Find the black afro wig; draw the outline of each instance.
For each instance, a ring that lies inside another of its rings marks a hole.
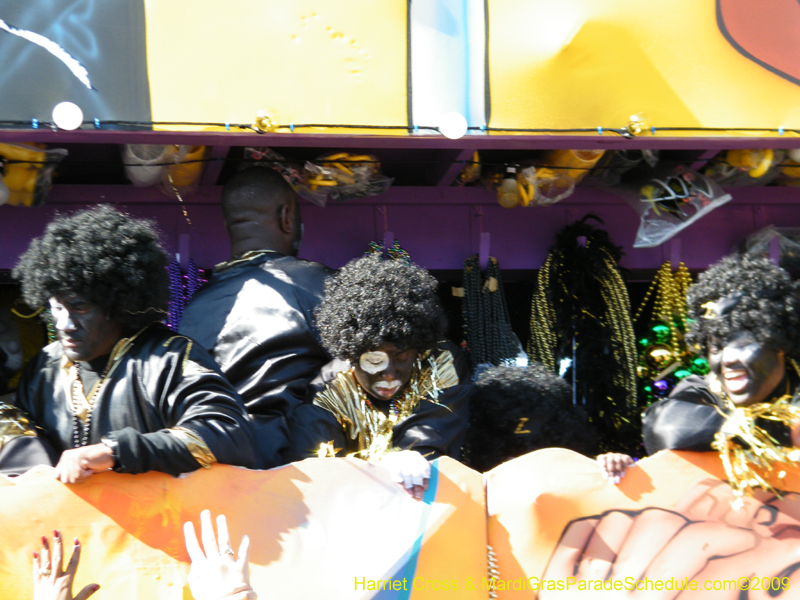
[[[463,449],[463,460],[473,469],[485,472],[504,462],[535,450],[550,447],[567,448],[590,456],[596,452],[597,434],[584,411],[572,404],[570,386],[539,363],[535,363],[525,368],[501,366],[488,369],[477,378],[470,406],[470,422]]]
[[[348,360],[355,360],[363,353],[374,349],[383,343],[393,343],[400,349],[430,350],[443,338],[447,325],[445,315],[437,295],[437,282],[425,269],[401,260],[382,260],[376,255],[369,255],[352,261],[343,267],[337,275],[326,281],[324,298],[315,313],[323,344],[332,356]]]
[[[693,320],[687,335],[687,342],[700,347],[705,354],[708,350],[709,338],[713,336],[725,344],[733,333],[743,330],[751,331],[759,342],[777,350],[783,350],[788,356],[796,358],[800,356],[800,297],[797,284],[785,270],[775,265],[767,258],[747,255],[726,257],[701,274],[696,284],[690,287],[687,296],[689,318]]]
[[[104,309],[112,320],[121,323],[127,330],[137,330],[150,323],[162,320],[166,315],[169,298],[169,281],[166,269],[167,257],[160,245],[158,233],[148,221],[133,218],[106,205],[101,205],[66,216],[59,216],[50,223],[42,236],[33,240],[13,271],[13,276],[21,281],[23,299],[32,307],[46,306],[49,299],[71,292]]]

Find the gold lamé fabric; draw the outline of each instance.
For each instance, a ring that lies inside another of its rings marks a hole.
[[[13,439],[20,436],[36,436],[35,429],[26,415],[16,407],[4,403],[0,403],[0,450],[8,442]]]
[[[366,459],[377,458],[391,448],[394,427],[409,417],[423,400],[437,404],[440,394],[445,390],[459,384],[459,378],[451,352],[447,350],[435,353],[426,352],[416,360],[411,376],[402,396],[396,402],[396,410],[387,415],[373,406],[364,390],[356,380],[353,368],[341,372],[320,392],[315,397],[313,403],[333,414],[351,441],[357,441],[359,456]]]

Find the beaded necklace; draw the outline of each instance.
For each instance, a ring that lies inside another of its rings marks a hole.
[[[83,397],[83,385],[80,373],[80,364],[76,361],[74,364],[76,372],[76,377],[72,387],[72,397],[71,397],[73,416],[73,448],[83,447],[87,445],[90,431],[94,405],[93,399],[97,397],[104,383],[109,370],[109,367],[113,361],[110,360],[100,379],[93,387],[90,391],[87,397]],[[85,398],[85,402],[88,407],[86,413],[86,418],[83,425],[82,436],[79,432],[79,413],[81,409],[82,398]]]

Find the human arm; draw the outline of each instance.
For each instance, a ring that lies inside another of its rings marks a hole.
[[[176,475],[218,462],[250,467],[256,463],[252,426],[239,396],[219,371],[211,356],[197,344],[182,336],[172,336],[159,326],[129,352],[129,357],[111,374],[115,377],[113,388],[107,391],[111,395],[106,438],[117,444],[118,457],[114,470],[127,473],[139,473],[154,470]]]
[[[412,414],[395,426],[393,430],[392,445],[397,448],[414,450],[419,452],[429,460],[446,455],[460,460],[462,445],[469,421],[469,404],[474,388],[470,380],[468,362],[462,351],[453,342],[443,342],[430,358],[436,365],[440,388],[438,393],[429,392],[423,395]]]
[[[681,381],[668,398],[654,403],[644,412],[642,424],[644,441],[648,454],[653,454],[660,450],[676,450],[709,451],[715,435],[720,429],[725,419],[725,415],[718,406],[716,398],[702,378],[695,376],[690,376]]]

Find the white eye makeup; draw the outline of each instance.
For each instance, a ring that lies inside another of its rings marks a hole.
[[[360,368],[365,372],[371,374],[376,374],[386,369],[389,365],[389,357],[385,352],[379,351],[375,351],[373,352],[366,352],[361,355],[359,359]]]

